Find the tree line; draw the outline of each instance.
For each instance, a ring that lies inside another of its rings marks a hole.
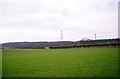
[[[115,47],[119,47],[120,43],[120,39],[118,38],[114,39],[106,39],[92,40],[84,40],[86,41],[82,40],[73,42],[74,41],[63,41],[49,42],[17,42],[3,43],[2,46],[3,50],[4,48],[8,48],[23,49],[45,49],[43,48],[48,47],[52,49],[59,48],[66,48],[81,47],[95,47],[108,46],[106,47],[110,46]]]

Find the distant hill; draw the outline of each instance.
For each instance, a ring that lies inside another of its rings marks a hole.
[[[77,47],[81,46],[79,47],[86,45],[98,45],[98,44],[102,45],[100,44],[104,45],[102,44],[109,45],[107,44],[111,45],[115,44],[115,46],[119,44],[120,44],[120,39],[118,38],[114,39],[105,39],[93,40],[89,40],[91,39],[76,41],[77,42],[69,41],[64,41],[50,42],[18,42],[4,43],[2,45],[3,48],[7,47],[12,48],[16,48],[20,49],[18,48],[23,49],[42,49],[46,47],[52,47],[50,48],[59,47]]]

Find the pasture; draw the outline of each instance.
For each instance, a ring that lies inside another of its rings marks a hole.
[[[2,51],[0,47],[0,79],[2,76]]]
[[[19,50],[13,49],[3,50],[2,54],[3,62],[3,73],[2,71],[3,77],[114,77],[118,76],[118,48],[72,48],[70,49],[53,49],[45,50],[41,49],[37,50]]]

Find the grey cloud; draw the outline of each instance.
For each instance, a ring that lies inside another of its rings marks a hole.
[[[117,32],[116,32],[118,24],[117,26],[117,1],[118,0],[108,0],[104,1],[100,0],[74,0],[1,0],[0,3],[0,19],[0,28],[1,26],[0,35],[0,39],[3,39],[1,41],[5,42],[11,40],[16,41],[31,40],[59,40],[60,38],[60,30],[63,29],[65,40],[77,40],[87,37],[92,39],[93,37],[94,39],[93,34],[96,33],[99,35],[98,38],[109,38],[117,37]],[[17,36],[18,34],[20,38],[18,40]],[[9,37],[12,35],[12,38]]]

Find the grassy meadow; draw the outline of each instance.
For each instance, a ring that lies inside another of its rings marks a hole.
[[[0,79],[2,76],[2,49],[0,49]]]
[[[72,48],[70,49],[57,49],[41,50],[43,49],[35,50],[19,50],[15,49],[3,50],[2,56],[3,60],[3,73],[2,71],[3,77],[114,77],[118,76],[118,48]]]

